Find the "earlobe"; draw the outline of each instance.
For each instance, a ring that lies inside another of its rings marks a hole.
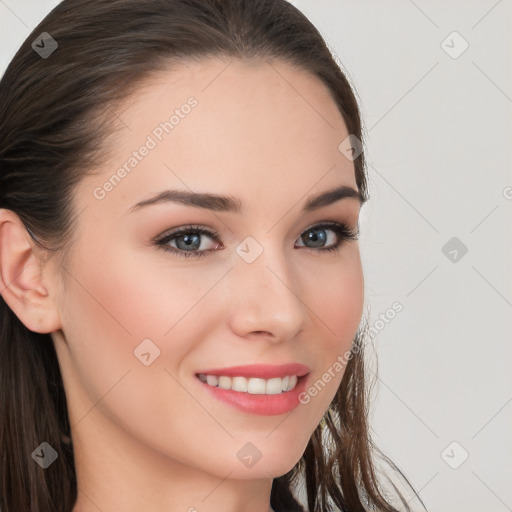
[[[40,333],[47,333],[55,331],[61,327],[60,320],[56,306],[43,279],[43,263],[31,244],[31,239],[24,225],[16,214],[10,210],[0,209],[0,293],[7,304],[20,320],[29,330]]]

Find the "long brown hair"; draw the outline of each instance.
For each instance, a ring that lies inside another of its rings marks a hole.
[[[284,0],[63,0],[28,36],[10,63],[0,83],[0,206],[17,214],[37,244],[60,258],[70,246],[76,219],[71,200],[74,187],[85,174],[106,161],[114,108],[151,74],[160,72],[174,60],[219,56],[240,59],[264,58],[285,60],[318,77],[329,90],[351,134],[363,141],[359,108],[350,84],[317,30],[299,10]],[[78,493],[66,397],[59,366],[51,335],[28,330],[1,298],[0,309],[0,512],[72,512]],[[278,511],[303,510],[295,493],[299,479],[304,479],[308,512],[330,511],[333,504],[345,511],[398,510],[379,484],[372,454],[378,451],[372,442],[368,425],[368,392],[363,355],[366,333],[359,329],[340,386],[326,414],[314,432],[301,459],[291,471],[273,480],[270,504]],[[45,440],[60,457],[45,471],[31,459],[31,453]],[[58,43],[58,48],[44,59],[30,44],[44,31]],[[356,182],[363,197],[368,199],[364,151],[354,161]],[[402,510],[408,510],[407,501],[396,488]],[[385,457],[393,471],[400,471]]]

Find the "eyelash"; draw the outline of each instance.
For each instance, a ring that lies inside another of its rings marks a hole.
[[[199,234],[206,235],[213,239],[217,240],[221,237],[213,230],[208,230],[196,225],[191,225],[176,230],[163,235],[154,240],[154,244],[166,252],[172,253],[180,257],[204,257],[206,253],[216,250],[214,249],[199,251],[184,251],[167,245],[168,243],[181,235],[190,234]],[[304,248],[316,252],[339,252],[346,241],[358,239],[358,231],[351,229],[344,223],[324,222],[313,226],[304,231],[301,235],[313,230],[326,228],[335,232],[340,239],[337,243],[326,248]]]
[[[206,235],[213,239],[217,240],[220,238],[216,231],[211,231],[198,226],[186,226],[159,237],[153,243],[166,252],[170,252],[184,258],[206,256],[207,252],[213,251],[216,249],[208,249],[201,251],[184,251],[168,245],[168,243],[181,235]],[[330,222],[324,222],[310,227],[303,232],[300,237],[309,231],[326,228],[335,232],[341,240],[327,248],[322,248],[304,247],[314,252],[336,252],[340,251],[345,242],[349,240],[357,240],[359,235],[358,231],[350,228],[344,223]]]

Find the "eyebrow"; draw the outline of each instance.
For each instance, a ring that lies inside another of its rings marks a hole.
[[[243,210],[242,203],[238,199],[231,196],[225,196],[206,193],[199,193],[183,190],[165,190],[155,196],[137,203],[129,208],[128,212],[132,212],[151,205],[172,202],[188,206],[197,207],[219,212],[229,212],[241,214]],[[309,212],[334,203],[345,198],[356,198],[362,206],[366,200],[360,192],[348,186],[342,186],[325,191],[309,198],[303,206],[303,212]]]

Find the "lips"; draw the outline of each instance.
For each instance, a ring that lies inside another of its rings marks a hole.
[[[287,413],[301,405],[299,398],[304,391],[312,373],[304,373],[308,368],[303,365],[292,364],[279,366],[261,365],[254,365],[206,370],[196,375],[198,386],[213,398],[245,413],[269,416],[273,416]],[[236,376],[222,375],[218,377],[208,372],[231,373]],[[255,373],[262,375],[271,375],[268,380],[263,377],[254,377]],[[289,374],[283,378],[279,376],[291,372],[292,378]],[[242,385],[240,381],[247,381],[246,386]],[[240,374],[248,374],[248,378]],[[303,374],[299,378],[296,373]],[[238,389],[229,389],[231,386]],[[288,380],[288,385],[283,389]]]
[[[197,373],[196,377],[202,388],[215,398],[233,407],[246,413],[262,415],[279,415],[290,411],[299,405],[298,395],[303,392],[310,374],[310,369],[305,365],[297,363],[278,365],[267,365],[259,364],[219,368],[204,369]]]

